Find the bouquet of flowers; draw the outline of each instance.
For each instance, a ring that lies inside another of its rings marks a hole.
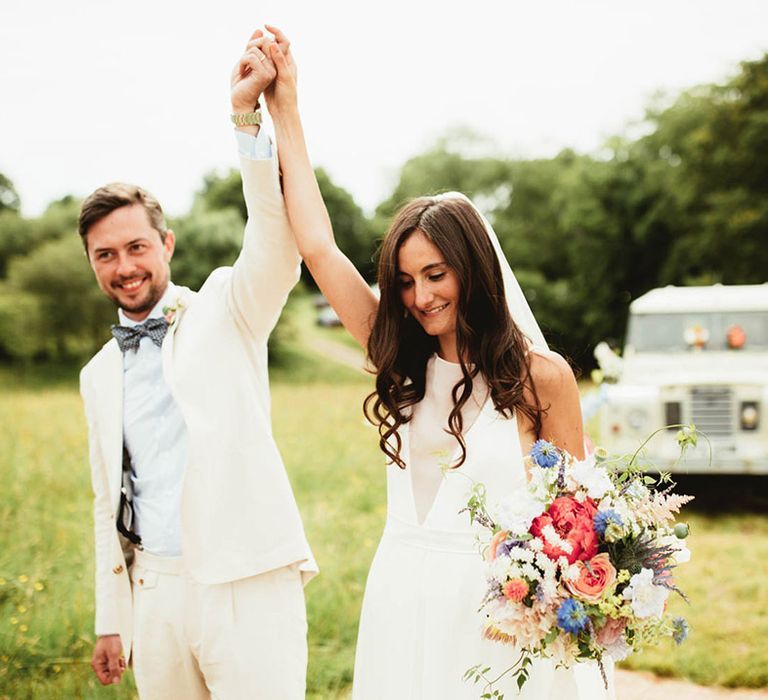
[[[512,673],[520,689],[527,681],[533,657],[550,658],[561,667],[590,659],[598,664],[607,688],[603,659],[607,656],[619,661],[638,649],[670,636],[679,645],[688,634],[686,620],[666,614],[666,602],[671,591],[685,597],[675,584],[672,569],[691,558],[684,541],[689,529],[685,523],[675,521],[681,507],[693,497],[673,493],[674,486],[668,473],[651,478],[639,461],[640,449],[631,457],[611,459],[600,449],[581,462],[549,442],[538,440],[526,458],[528,482],[499,503],[487,504],[485,486],[475,483],[466,510],[488,535],[481,543],[487,566],[488,589],[480,609],[485,615],[484,636],[516,647],[521,656],[501,676]],[[485,682],[483,698],[503,698],[492,686],[498,679],[488,680],[489,668],[479,664],[466,671],[465,680]],[[693,425],[684,427],[677,435],[681,450],[696,444],[697,434]]]

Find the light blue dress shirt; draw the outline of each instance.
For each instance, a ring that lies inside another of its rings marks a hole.
[[[188,455],[188,437],[183,418],[164,378],[161,351],[148,337],[142,337],[138,349],[125,351],[123,365],[124,374],[123,425],[124,442],[131,458],[134,514],[134,528],[141,537],[145,550],[155,555],[176,556],[182,552],[180,525],[180,496]],[[163,317],[162,307],[174,305],[178,293],[174,284],[170,283],[164,295],[148,316],[151,318]],[[128,319],[120,309],[118,313],[121,325],[134,326],[138,323]]]
[[[147,337],[142,337],[138,350],[125,352],[123,364],[124,372],[123,432],[125,445],[131,458],[131,477],[133,488],[134,530],[141,536],[144,551],[160,556],[179,556],[183,552],[180,519],[181,492],[188,458],[188,432],[180,410],[172,395],[163,373],[161,349]],[[253,159],[269,159],[272,153],[272,144],[262,128],[256,137],[240,131],[235,131],[239,151],[242,156]],[[178,288],[170,282],[164,294],[147,318],[162,318],[164,306],[174,306],[178,298]],[[120,324],[127,326],[138,325],[119,309],[118,314]]]

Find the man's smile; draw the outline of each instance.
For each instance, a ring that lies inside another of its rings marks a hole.
[[[133,292],[139,289],[142,285],[148,278],[144,275],[143,277],[135,279],[125,282],[117,282],[114,286],[127,292]]]

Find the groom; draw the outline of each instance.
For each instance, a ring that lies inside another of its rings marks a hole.
[[[175,248],[175,234],[166,227],[159,203],[140,187],[116,183],[97,190],[83,202],[78,228],[100,289],[117,305],[120,325],[113,327],[113,337],[81,371],[81,389],[88,426],[94,501],[96,560],[96,644],[91,665],[102,684],[118,683],[130,658],[141,698],[230,699],[259,697],[292,700],[304,697],[307,654],[303,584],[317,572],[287,476],[271,432],[266,341],[298,276],[300,261],[284,209],[274,148],[260,129],[259,98],[276,74],[268,52],[269,40],[256,31],[232,74],[231,98],[248,216],[242,250],[233,267],[216,269],[197,293],[171,283],[169,265]]]

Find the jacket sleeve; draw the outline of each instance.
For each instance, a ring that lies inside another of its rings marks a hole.
[[[290,291],[299,279],[301,260],[289,222],[280,186],[276,150],[273,146],[273,156],[268,159],[256,160],[240,156],[244,195],[248,213],[241,253],[234,265],[230,293],[230,306],[240,322],[257,341],[265,342],[277,322]]]
[[[115,524],[111,507],[108,482],[104,459],[99,446],[94,418],[89,402],[90,390],[85,368],[80,375],[80,389],[83,400],[88,428],[89,456],[94,497],[95,569],[95,632],[98,636],[118,633],[120,629],[118,609],[111,567],[113,542],[115,535]]]

